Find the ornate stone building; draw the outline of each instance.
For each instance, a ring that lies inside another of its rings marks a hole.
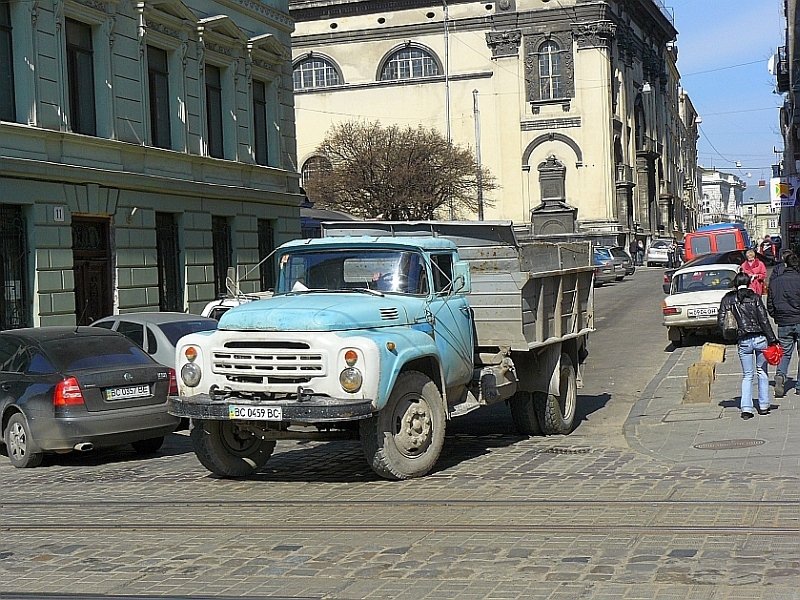
[[[540,166],[552,175],[555,164],[562,166],[564,203],[576,209],[579,229],[610,233],[622,244],[634,235],[653,236],[683,231],[695,216],[696,115],[679,83],[675,27],[659,0],[515,0],[483,1],[291,0],[289,10],[297,25],[293,40],[294,80],[299,159],[304,178],[315,175],[322,159],[315,150],[328,128],[336,122],[359,119],[387,124],[436,126],[456,143],[480,150],[482,162],[496,177],[500,187],[490,196],[484,216],[526,222],[547,196]]]
[[[85,323],[112,313],[140,310],[199,311],[206,301],[226,291],[226,267],[238,264],[248,271],[243,288],[248,291],[272,285],[272,269],[257,262],[276,244],[299,234],[301,198],[297,171],[290,52],[291,23],[287,0],[144,0],[137,2],[122,0],[7,0],[0,3],[0,271],[4,297],[0,305],[0,328],[36,325]]]

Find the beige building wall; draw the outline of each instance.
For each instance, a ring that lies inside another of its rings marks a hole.
[[[378,121],[385,125],[434,127],[451,135],[452,142],[475,149],[479,142],[483,164],[496,176],[499,188],[486,197],[494,204],[486,209],[485,217],[527,222],[542,199],[537,167],[553,154],[566,168],[564,192],[566,203],[578,208],[577,217],[582,229],[643,236],[684,227],[674,217],[683,215],[683,174],[679,178],[681,149],[687,147],[679,125],[676,60],[668,47],[677,35],[668,17],[654,1],[608,2],[521,0],[514,2],[447,2],[405,2],[396,10],[396,3],[364,0],[329,2],[290,1],[290,12],[297,23],[292,45],[295,69],[308,59],[323,58],[340,71],[339,85],[295,89],[298,156],[300,167],[314,154],[330,125],[349,120]],[[438,60],[439,76],[380,82],[380,65],[393,52],[403,47],[420,48]],[[538,63],[540,46],[549,39],[561,46],[562,93],[551,99],[539,99]],[[477,90],[481,137],[476,141],[472,91]]]

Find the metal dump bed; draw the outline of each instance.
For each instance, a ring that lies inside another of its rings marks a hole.
[[[456,222],[425,221],[421,222],[383,222],[350,221],[322,223],[324,237],[361,236],[373,237],[391,235],[399,237],[437,236],[452,240],[458,248],[460,257],[470,263],[472,285],[469,301],[474,311],[478,350],[509,347],[513,350],[524,351],[593,332],[593,273],[591,243],[587,241],[553,243],[534,239],[518,240],[511,221]]]

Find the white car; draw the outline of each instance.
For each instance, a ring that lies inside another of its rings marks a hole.
[[[717,314],[723,296],[733,288],[733,279],[739,271],[738,265],[724,264],[710,264],[682,268],[675,271],[672,277],[669,294],[662,302],[663,325],[668,328],[668,337],[676,347],[682,345],[686,336],[691,333],[718,333]]]
[[[233,308],[245,303],[255,300],[271,298],[273,294],[272,290],[265,292],[257,292],[249,294],[241,294],[237,296],[230,296],[217,299],[207,303],[201,313],[201,316],[211,318],[218,321],[224,313]]]
[[[672,243],[671,240],[656,239],[651,241],[646,253],[645,262],[647,266],[661,265],[666,266],[669,264],[669,259],[668,252]]]

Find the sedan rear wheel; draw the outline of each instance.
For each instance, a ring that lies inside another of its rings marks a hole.
[[[136,441],[131,444],[135,451],[139,454],[152,454],[158,451],[164,443],[164,435],[159,437]]]
[[[11,416],[4,434],[4,439],[7,451],[11,464],[17,468],[32,468],[40,465],[43,458],[43,454],[32,450],[34,446],[32,437],[26,419],[20,412]]]

